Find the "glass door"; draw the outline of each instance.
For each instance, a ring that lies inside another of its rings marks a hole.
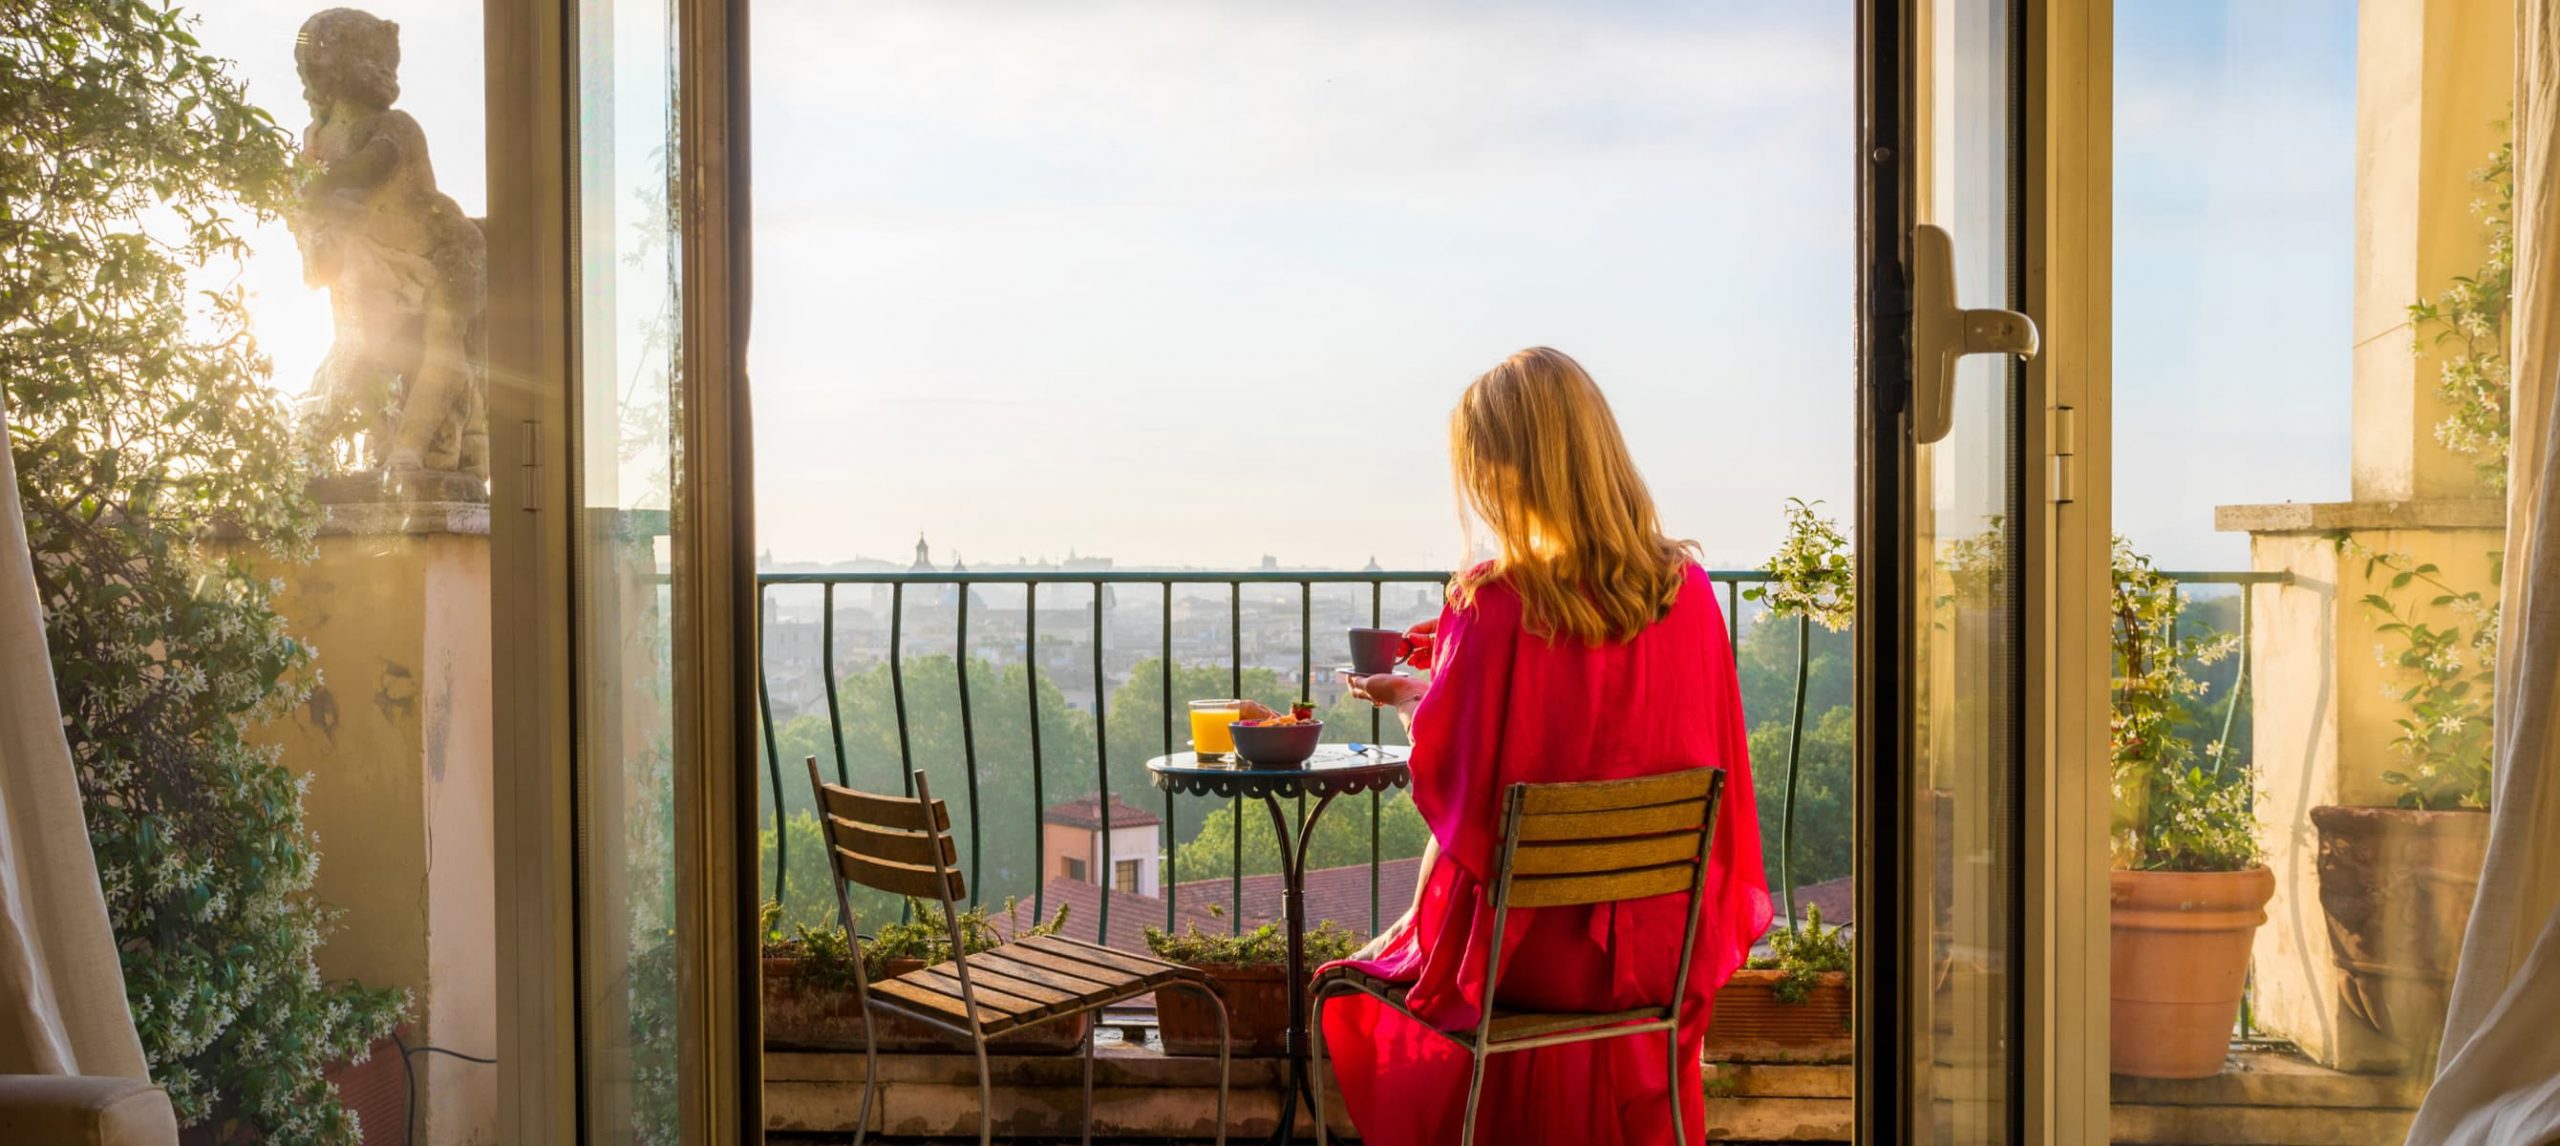
[[[733,761],[745,758],[736,670],[752,661],[753,616],[741,623],[735,573],[745,549],[743,427],[728,416],[744,400],[731,337],[739,301],[727,205],[744,168],[729,126],[730,44],[742,40],[741,9],[727,0],[584,0],[575,7],[575,374],[568,392],[573,626],[579,1092],[587,1142],[723,1144],[752,1135],[756,1063],[737,1061],[739,999],[753,996],[734,956],[735,940],[752,929],[737,908]]]
[[[1909,683],[1905,885],[1916,914],[1903,951],[1920,1057],[1913,1125],[1924,1141],[1962,1143],[2022,1141],[2023,1107],[2017,1085],[2023,1017],[2016,972],[2024,952],[2021,855],[2025,841],[2021,560],[2024,404],[2021,368],[2008,354],[1969,354],[1944,364],[1923,332],[1934,306],[2019,306],[2018,14],[2012,0],[1938,0],[1921,4],[1916,76],[1912,260],[1914,320],[1909,532],[1904,540],[1911,576],[1904,586],[1910,639],[1903,666]],[[1954,298],[1928,298],[1952,282]]]
[[[1867,262],[1861,547],[1870,640],[1890,643],[1860,657],[1865,735],[1869,903],[1859,913],[1868,998],[1861,1000],[1861,1137],[1967,1143],[2025,1141],[2024,991],[2028,746],[2024,543],[2030,534],[2025,358],[2035,351],[2036,328],[2023,314],[2022,142],[2024,38],[2019,0],[1910,0],[1872,5],[1864,22],[1870,182],[1861,207]]]
[[[675,330],[682,300],[678,185],[670,165],[678,150],[673,5],[665,0],[590,0],[578,7],[578,372],[574,391],[574,469],[577,693],[581,1086],[588,1141],[672,1143],[680,1140],[678,1069],[681,934],[677,914],[675,683],[670,509],[678,455],[671,417],[683,377]]]

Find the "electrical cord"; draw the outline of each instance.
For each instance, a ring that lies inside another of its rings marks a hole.
[[[401,1053],[405,1087],[403,1146],[413,1146],[416,1115],[416,1084],[414,1068],[414,1057],[421,1054],[441,1054],[471,1063],[497,1066],[498,1059],[479,1057],[432,1045],[410,1046],[395,1032],[392,1038]]]

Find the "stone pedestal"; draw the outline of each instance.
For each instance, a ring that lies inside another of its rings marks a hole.
[[[2503,538],[2503,504],[2493,498],[2431,502],[2304,504],[2222,507],[2216,515],[2219,528],[2250,533],[2253,570],[2290,574],[2290,583],[2253,587],[2250,701],[2258,822],[2277,890],[2255,942],[2252,1011],[2257,1028],[2293,1040],[2317,1063],[2340,1070],[2396,1070],[2404,1067],[2405,1049],[2352,1012],[2320,899],[2318,837],[2309,811],[2323,805],[2391,806],[2400,794],[2381,775],[2401,765],[2390,744],[2406,709],[2385,694],[2392,677],[2375,655],[2377,620],[2364,597],[2387,589],[2389,570],[2368,579],[2362,559],[2340,551],[2341,534],[2369,548],[2438,564],[2451,584],[2489,586],[2491,556]],[[2421,609],[2431,622],[2454,622],[2444,609]]]
[[[284,585],[275,602],[291,633],[314,648],[320,683],[306,706],[260,732],[296,774],[310,778],[304,809],[321,857],[315,896],[344,914],[338,929],[317,952],[322,975],[411,991],[410,1041],[487,1058],[496,1046],[489,507],[465,502],[331,505],[311,562],[266,569]],[[436,1054],[416,1057],[417,1142],[450,1145],[496,1143],[497,1068]],[[367,1125],[369,1142],[399,1142],[399,1128]]]

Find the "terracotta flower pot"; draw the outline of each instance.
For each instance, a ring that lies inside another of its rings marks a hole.
[[[1226,1004],[1234,1056],[1278,1056],[1287,1050],[1288,1016],[1288,974],[1285,964],[1198,964],[1212,979],[1214,986]],[[1166,1054],[1212,1056],[1218,1053],[1218,1020],[1211,1005],[1192,990],[1166,988],[1155,994],[1161,1036]]]
[[[801,974],[798,957],[768,955],[762,959],[761,996],[766,1047],[776,1049],[862,1051],[864,1044],[861,1009],[852,986],[815,985]],[[967,1053],[972,1049],[967,1038],[906,1017],[874,1010],[872,1017],[877,1048],[884,1053]],[[1088,1018],[1058,1020],[990,1040],[990,1052],[1006,1054],[1066,1054],[1080,1051]],[[888,965],[892,976],[921,968],[921,962],[895,959]]]
[[[2111,973],[2111,1063],[2114,1073],[2136,1077],[2178,1079],[2210,1077],[2222,1071],[2241,1004],[2255,931],[2266,920],[2265,907],[2275,891],[2272,871],[2260,866],[2237,872],[2163,872],[2118,870],[2110,873]]]
[[[2480,810],[2427,811],[2378,807],[2320,806],[2308,813],[2319,834],[2319,893],[2334,962],[2344,973],[2339,986],[2343,1006],[2380,1036],[2374,1054],[2353,1063],[2351,1069],[2391,1071],[2433,1064],[2440,1042],[2451,987],[2485,855],[2489,817]]]
[[[1741,969],[1716,993],[1705,1042],[1705,1056],[1712,1062],[1849,1062],[1852,1050],[1852,996],[1847,974],[1835,971],[1818,975],[1809,998],[1790,1004],[1776,997],[1775,988],[1782,974],[1778,969]]]

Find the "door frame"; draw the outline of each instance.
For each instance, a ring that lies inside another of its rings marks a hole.
[[[2043,331],[2044,352],[2024,365],[2020,527],[2022,786],[2020,961],[2011,990],[2017,1045],[2008,1056],[2011,1137],[2025,1143],[2104,1143],[2108,1138],[2106,880],[2110,791],[2107,766],[2109,640],[2112,83],[2112,0],[2013,0],[2022,38],[2021,307]],[[1908,779],[1914,694],[1906,664],[1914,571],[1908,562],[1915,453],[1909,442],[1910,235],[1915,199],[1912,125],[1922,110],[1915,33],[1923,0],[1861,0],[1857,22],[1857,456],[1856,571],[1861,590],[1856,656],[1858,866],[1855,1123],[1860,1141],[1903,1141],[1926,1112],[1930,1034],[1922,972],[1901,955],[1924,919],[1908,891],[1918,820]]]
[[[496,789],[500,1135],[509,1142],[580,1142],[587,1133],[579,983],[574,563],[578,311],[576,40],[580,0],[528,4],[483,0],[489,211],[488,407],[491,472],[493,735],[506,752]],[[675,489],[674,620],[679,965],[680,1124],[683,1141],[717,1146],[762,1140],[761,1044],[756,929],[756,801],[753,724],[745,715],[756,663],[752,459],[744,365],[748,283],[747,4],[742,0],[667,0],[676,14],[680,129],[682,358]]]
[[[499,760],[492,796],[498,960],[496,981],[499,1136],[511,1142],[578,1142],[581,1123],[572,728],[570,494],[568,393],[574,368],[575,253],[571,211],[575,140],[569,66],[574,9],[569,5],[484,0],[488,284],[486,397],[490,467],[492,733]]]
[[[2045,509],[2028,515],[2024,541],[2028,694],[2025,805],[2031,814],[2023,856],[2029,977],[2024,981],[2023,1126],[2029,1142],[2104,1143],[2110,1139],[2108,841],[2113,801],[2109,767],[2112,493],[2111,465],[2113,0],[2027,0],[2023,304],[2045,332],[2045,351],[2026,364],[2027,450],[2028,503]]]

